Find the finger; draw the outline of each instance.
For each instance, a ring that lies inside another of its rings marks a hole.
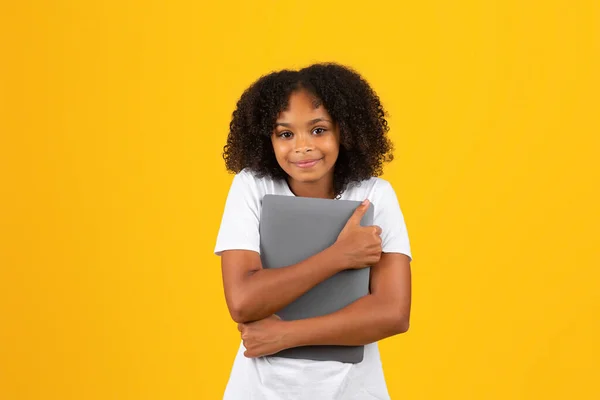
[[[365,199],[355,210],[348,222],[353,223],[351,224],[359,225],[362,218],[366,212],[369,207],[369,200]]]
[[[381,227],[377,226],[378,225],[373,225],[374,231],[375,234],[379,236],[381,235],[382,231]]]
[[[244,356],[248,358],[253,358],[257,356],[256,350],[251,350],[246,348],[245,353],[244,351]]]
[[[370,260],[370,264],[368,265],[374,266],[378,265],[377,264],[380,260],[380,254],[376,254],[378,255],[373,255]]]

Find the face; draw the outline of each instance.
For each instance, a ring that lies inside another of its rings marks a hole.
[[[305,91],[297,91],[290,96],[288,108],[279,115],[276,121],[276,126],[271,137],[275,155],[279,165],[290,176],[290,185],[321,182],[332,186],[334,166],[339,153],[339,129],[323,106],[315,104],[315,97]]]

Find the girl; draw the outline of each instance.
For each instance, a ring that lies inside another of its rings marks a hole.
[[[377,344],[378,340],[407,331],[409,324],[411,293],[410,263],[412,258],[405,222],[394,190],[388,182],[380,178],[383,163],[392,160],[392,145],[386,135],[389,129],[379,98],[361,76],[351,69],[337,64],[314,64],[298,71],[284,70],[261,77],[242,94],[233,115],[223,156],[228,170],[236,173],[227,198],[215,250],[221,258],[225,297],[232,319],[237,323],[242,339],[224,395],[225,400],[261,399],[268,400],[295,399],[325,400],[342,399],[389,399]],[[259,253],[259,225],[262,196],[269,194],[363,201],[331,247],[297,264],[275,269],[262,269]],[[282,321],[274,314],[317,284],[344,269],[361,267],[371,265],[370,294],[329,315],[294,321]],[[358,364],[291,359],[268,356],[284,349],[306,345],[365,345],[364,360]],[[375,205],[374,226],[363,227],[358,224],[370,201]]]

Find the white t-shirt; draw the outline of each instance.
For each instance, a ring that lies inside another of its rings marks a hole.
[[[327,361],[316,361],[274,357],[246,358],[244,345],[240,344],[224,395],[224,400],[352,400],[389,399],[377,343],[366,344],[363,361],[356,364]],[[260,252],[259,224],[262,198],[265,194],[287,195],[294,196],[285,180],[274,180],[268,177],[257,178],[254,172],[245,169],[234,177],[226,202],[214,253],[220,256],[223,250],[243,249]],[[405,222],[395,193],[389,182],[380,178],[374,177],[367,180],[349,185],[340,199],[361,201],[367,198],[375,205],[374,224],[381,227],[382,249],[384,253],[403,253],[412,258]]]

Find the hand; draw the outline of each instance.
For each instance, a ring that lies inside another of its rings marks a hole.
[[[357,269],[376,264],[380,259],[382,251],[382,241],[380,237],[382,231],[380,227],[375,225],[366,227],[360,225],[361,220],[369,206],[369,201],[365,200],[354,212],[339,235],[334,245],[341,254],[344,260],[344,265],[348,268]]]
[[[284,343],[284,338],[286,334],[284,327],[284,323],[276,314],[271,316],[251,323],[239,323],[238,326],[245,349],[244,355],[249,358],[260,357],[270,355],[278,352],[287,348]]]

